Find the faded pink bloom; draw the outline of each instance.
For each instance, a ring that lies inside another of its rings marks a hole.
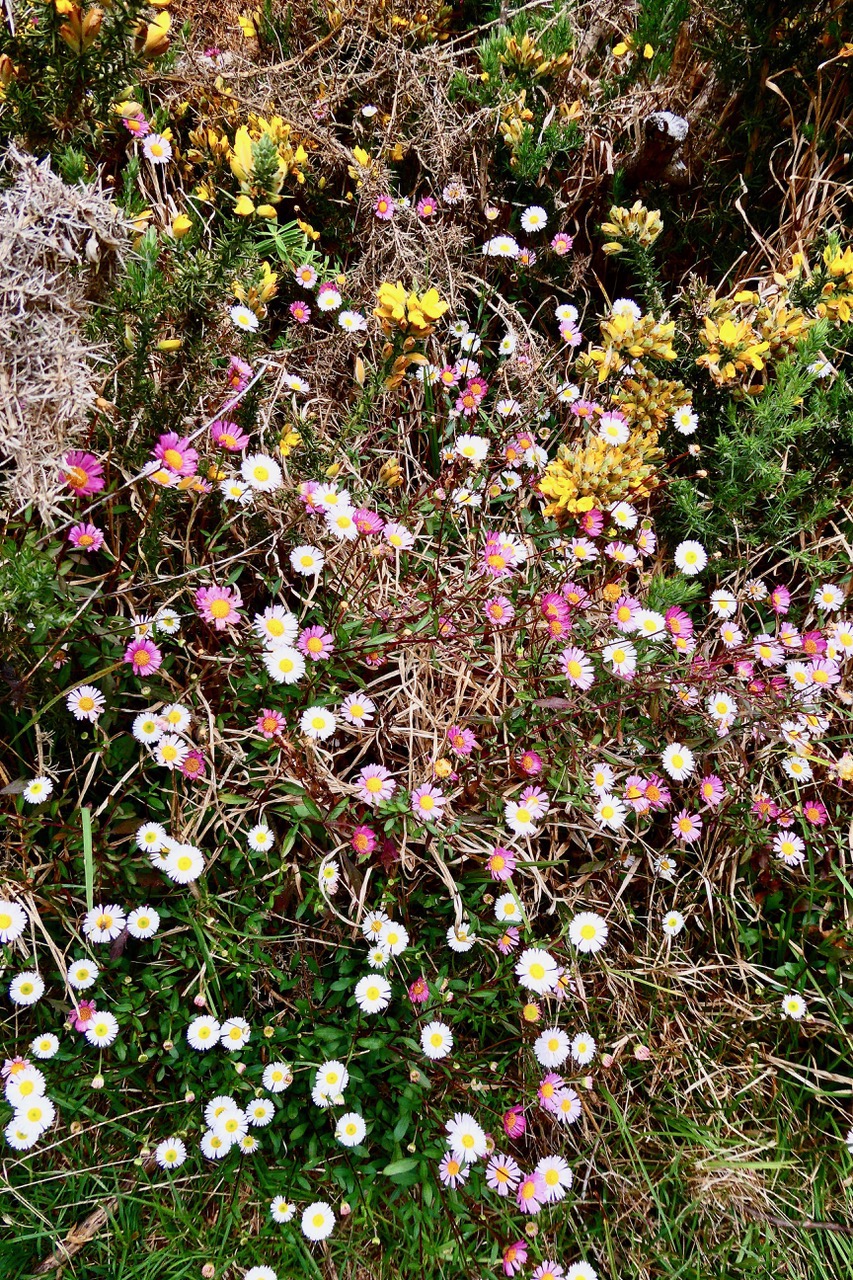
[[[498,940],[496,944],[499,951],[502,955],[508,955],[519,946],[519,930],[514,926],[509,926]]]
[[[506,881],[511,877],[516,867],[516,855],[512,850],[499,846],[495,846],[486,862],[486,866],[493,880],[500,881]]]
[[[459,756],[467,757],[477,745],[476,738],[472,730],[456,725],[451,725],[447,732],[447,738],[452,750]]]
[[[334,648],[334,639],[332,635],[324,630],[323,626],[313,626],[302,630],[297,641],[298,648],[304,656],[314,661],[324,660],[330,656]]]
[[[360,825],[354,829],[350,842],[355,852],[362,856],[368,855],[374,851],[377,843],[377,838],[375,832],[368,826],[364,825]]]
[[[203,756],[198,750],[192,749],[187,755],[182,762],[180,766],[181,773],[186,777],[193,780],[200,779],[206,775],[206,764]]]
[[[525,1241],[519,1240],[504,1249],[502,1259],[503,1271],[506,1276],[512,1276],[519,1272],[527,1260],[528,1255]]]
[[[426,1002],[429,998],[429,989],[427,981],[422,975],[412,982],[408,989],[408,994],[410,1001],[414,1004],[421,1004]]]
[[[72,1007],[68,1014],[73,1028],[79,1032],[85,1032],[96,1012],[95,1000],[79,1000],[76,1007]]]
[[[573,244],[573,237],[563,232],[559,232],[551,239],[551,249],[559,256],[563,256],[569,253]]]
[[[234,391],[239,392],[244,390],[253,376],[253,367],[239,357],[231,356],[226,376],[228,384]]]

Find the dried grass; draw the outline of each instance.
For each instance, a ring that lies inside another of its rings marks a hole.
[[[0,195],[0,454],[7,465],[1,500],[13,510],[35,505],[44,519],[56,508],[56,471],[64,452],[82,440],[98,394],[96,382],[102,351],[85,336],[86,320],[97,291],[113,266],[124,259],[129,241],[125,222],[100,184],[69,186],[51,170],[49,161],[40,162],[12,147],[3,159],[3,168],[12,181]]]

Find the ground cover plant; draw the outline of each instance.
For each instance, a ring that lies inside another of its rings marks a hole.
[[[40,2],[9,5],[0,59],[0,368],[2,704],[0,895],[3,1065],[1,1274],[254,1280],[463,1276],[563,1280],[847,1275],[853,1267],[853,1007],[849,986],[853,756],[850,728],[853,259],[845,169],[853,46],[845,7],[687,2],[417,5],[406,2],[236,5]]]

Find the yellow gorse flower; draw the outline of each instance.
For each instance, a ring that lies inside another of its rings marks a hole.
[[[436,289],[431,288],[421,295],[413,291],[408,293],[400,282],[395,283],[385,282],[380,287],[377,294],[377,306],[373,313],[381,321],[386,334],[391,334],[395,328],[416,337],[426,337],[433,331],[435,323],[447,310],[448,304],[441,299]]]

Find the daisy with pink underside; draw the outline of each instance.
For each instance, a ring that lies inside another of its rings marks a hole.
[[[367,765],[362,768],[356,777],[355,781],[358,791],[358,795],[365,803],[375,806],[391,798],[397,785],[390,773],[383,765]]]
[[[428,783],[424,783],[412,792],[410,805],[412,814],[423,821],[436,822],[443,820],[443,810],[448,800],[439,789]]]
[[[297,644],[300,651],[304,656],[314,661],[324,660],[330,656],[334,648],[334,637],[321,626],[314,626],[305,629],[300,633]]]

